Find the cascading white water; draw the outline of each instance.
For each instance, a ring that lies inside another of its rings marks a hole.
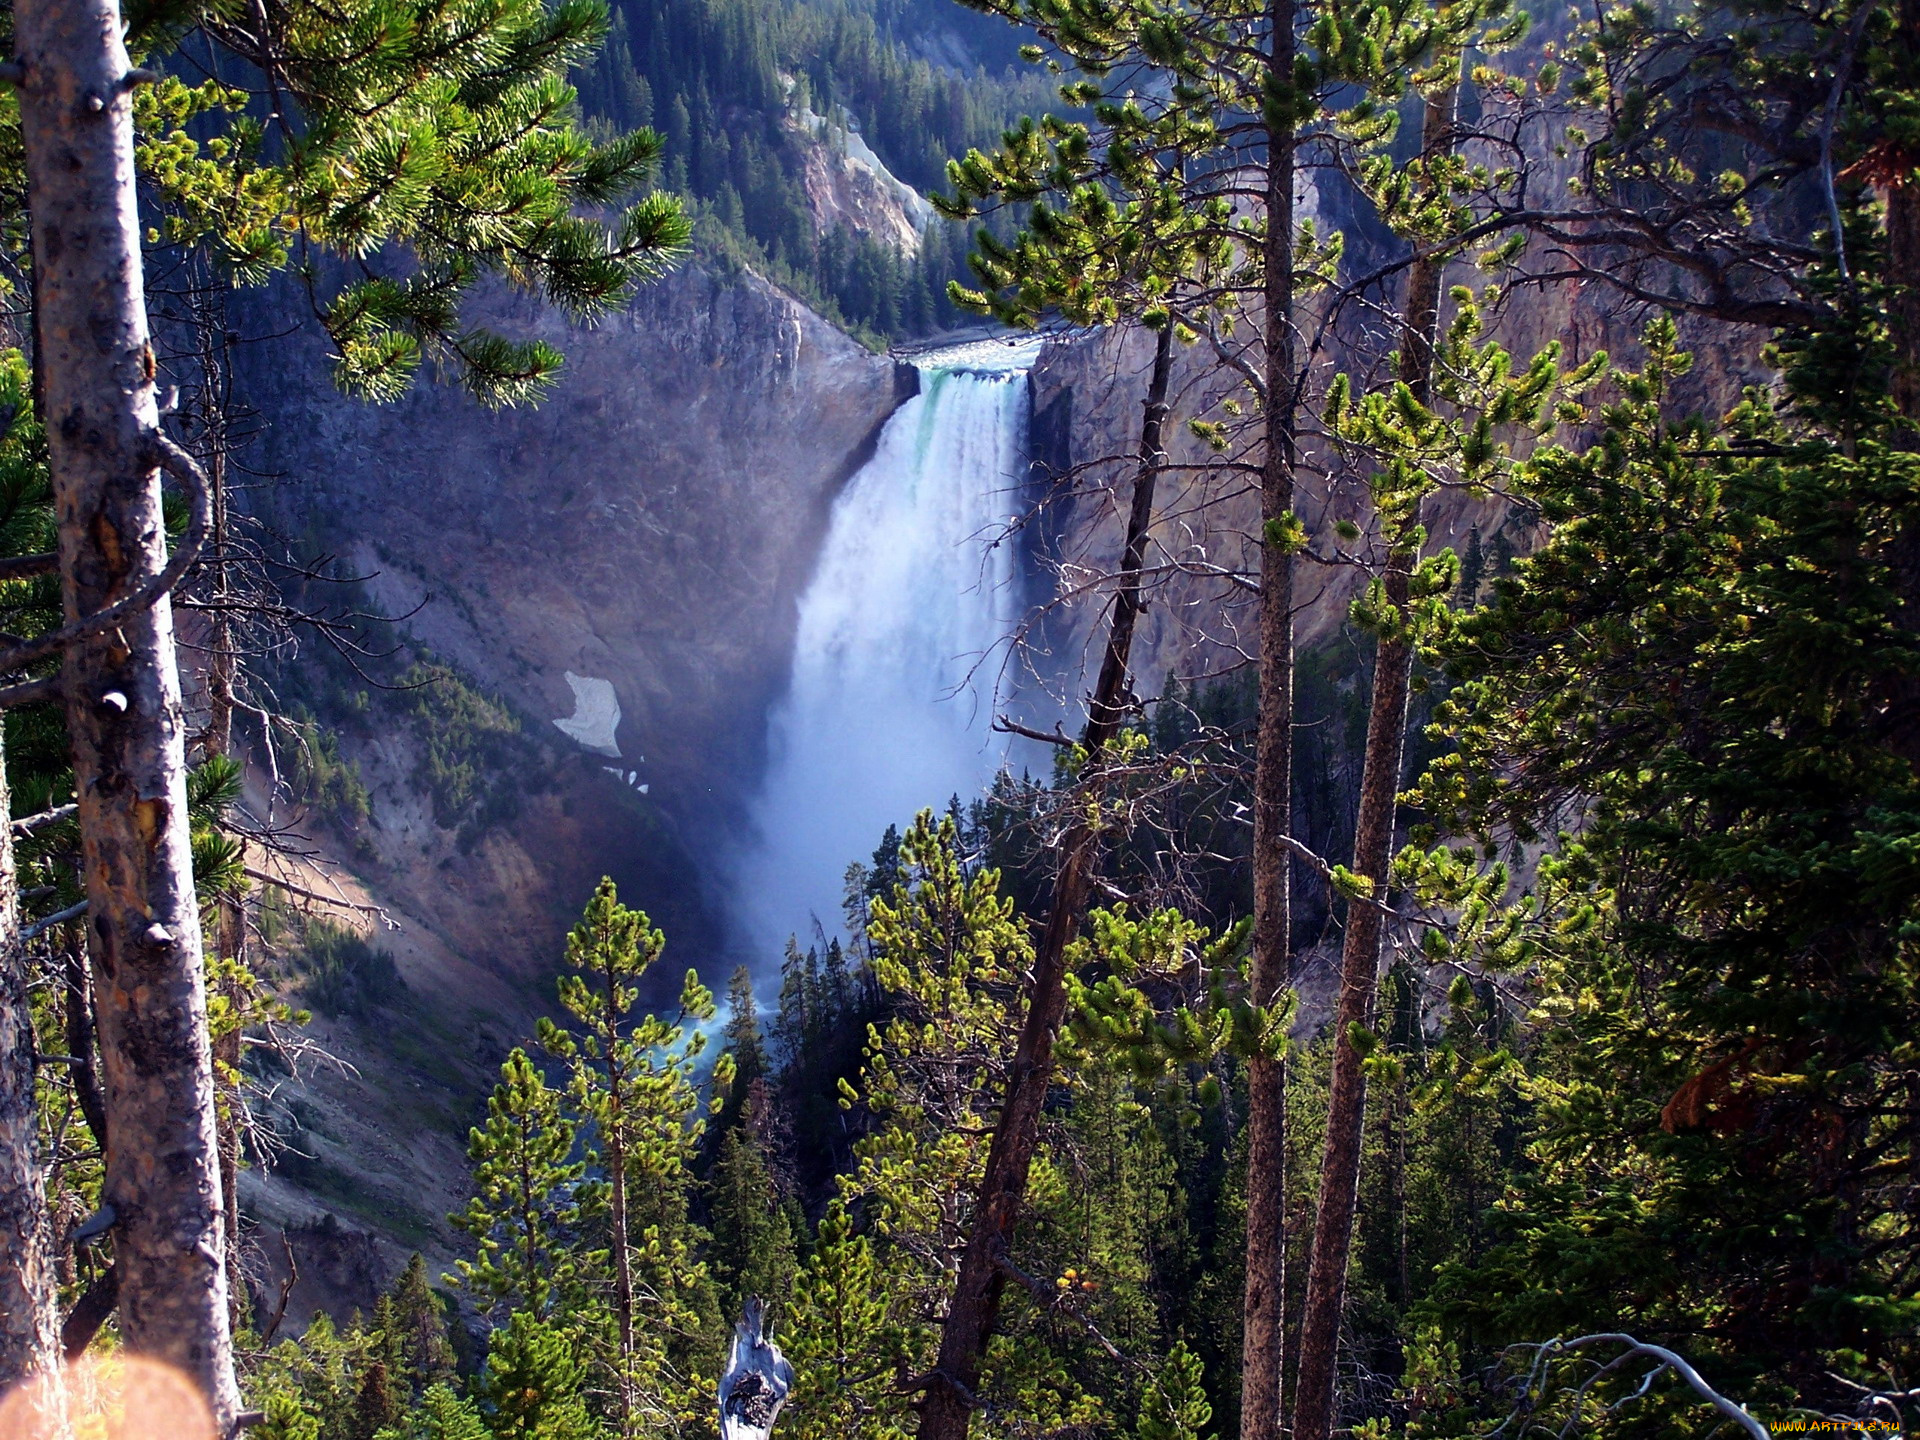
[[[904,824],[917,809],[981,793],[1006,753],[990,726],[994,653],[1020,614],[1020,578],[1013,544],[993,544],[1018,506],[1026,468],[1027,374],[1039,349],[1035,341],[1012,345],[989,342],[930,353],[919,359],[920,391],[885,424],[872,459],[853,477],[835,504],[818,569],[801,599],[790,687],[769,717],[769,768],[751,812],[752,831],[733,866],[735,920],[757,968],[776,962],[788,934],[808,935],[816,917],[830,934],[838,930],[846,866],[868,858],[888,824]]]

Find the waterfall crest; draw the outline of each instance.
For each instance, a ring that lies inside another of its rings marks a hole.
[[[789,933],[807,937],[816,917],[830,935],[839,931],[845,867],[868,858],[888,824],[904,824],[917,809],[979,794],[990,782],[1006,751],[991,728],[995,654],[1022,611],[1021,578],[1013,544],[992,544],[1018,506],[1026,472],[1027,376],[1040,342],[990,343],[931,352],[918,360],[921,390],[886,422],[872,459],[852,478],[834,505],[818,569],[801,598],[790,687],[768,716],[768,771],[750,812],[751,829],[733,867],[735,925],[757,971],[775,965]]]

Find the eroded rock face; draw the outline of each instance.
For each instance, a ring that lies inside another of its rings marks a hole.
[[[513,335],[543,337],[567,354],[567,371],[543,405],[490,413],[450,386],[427,384],[386,408],[338,397],[326,376],[323,342],[308,330],[241,362],[240,388],[267,423],[249,463],[285,477],[264,499],[283,530],[341,554],[387,614],[412,613],[403,630],[557,745],[554,793],[475,842],[436,834],[405,787],[406,745],[361,745],[375,811],[367,827],[374,889],[410,913],[427,916],[470,959],[550,975],[564,927],[601,870],[646,876],[648,858],[618,851],[729,823],[737,787],[756,771],[765,705],[782,682],[791,646],[794,597],[806,578],[831,499],[901,398],[893,364],[867,352],[773,285],[689,266],[588,330],[520,296],[493,294],[469,318]],[[698,922],[699,896],[673,895],[687,965],[715,933]],[[579,714],[581,680],[594,697],[591,757],[565,721]]]
[[[830,133],[823,119],[808,112],[799,119],[796,129],[815,138],[805,148],[801,181],[817,234],[840,228],[887,245],[900,254],[910,256],[916,252],[933,213],[927,201],[892,174],[857,132]]]

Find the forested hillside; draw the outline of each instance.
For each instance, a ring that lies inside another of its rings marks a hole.
[[[0,669],[0,1440],[1465,1440],[1911,1432],[1920,1411],[1920,3],[1685,0],[1559,11],[1498,0],[441,0],[15,0],[0,6]],[[971,336],[895,358],[862,347],[965,320]]]
[[[653,125],[667,138],[666,186],[693,199],[697,244],[792,286],[812,302],[857,330],[889,338],[927,334],[962,317],[947,299],[947,281],[965,276],[966,231],[920,212],[915,246],[904,251],[876,224],[848,224],[818,207],[816,148],[845,151],[849,129],[878,155],[892,175],[926,195],[943,186],[946,160],[976,145],[991,144],[1012,120],[1046,106],[1055,88],[1032,66],[1019,63],[1017,32],[1003,21],[928,0],[635,0],[613,6],[609,41],[579,82],[586,112],[622,129]]]

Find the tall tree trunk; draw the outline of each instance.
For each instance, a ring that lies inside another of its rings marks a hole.
[[[237,1077],[242,1056],[242,1034],[237,1024],[213,1043],[213,1057],[216,1063],[217,1135],[223,1240],[228,1289],[230,1330],[235,1333],[249,1327],[251,1308],[242,1263],[238,1179],[240,1167],[240,1106],[244,1103]],[[244,924],[238,898],[223,896],[217,903],[217,951],[223,958],[239,963],[243,952]],[[219,987],[232,1015],[237,1015],[243,1000],[238,979],[225,973]]]
[[[607,1021],[603,1035],[608,1071],[607,1145],[613,1254],[615,1263],[618,1357],[617,1396],[620,1413],[620,1434],[625,1438],[633,1433],[634,1294],[628,1208],[628,1179],[624,1139],[624,1073],[619,1057],[615,999],[619,981],[610,964],[603,976],[606,988]]]
[[[1282,840],[1291,831],[1294,700],[1293,548],[1287,536],[1294,512],[1294,429],[1297,400],[1292,268],[1296,126],[1293,94],[1295,0],[1275,0],[1270,9],[1266,128],[1268,146],[1263,304],[1266,400],[1262,492],[1263,529],[1257,726],[1253,816],[1254,925],[1250,999],[1258,1006],[1276,1007],[1290,979],[1291,860]],[[1256,1055],[1248,1060],[1248,1137],[1240,1440],[1280,1440],[1285,1322],[1285,1061],[1277,1056]]]
[[[83,636],[65,649],[63,677],[81,826],[109,1129],[104,1201],[114,1209],[121,1334],[127,1350],[173,1364],[201,1388],[223,1435],[239,1409],[231,1350],[214,1094],[201,942],[187,825],[181,703],[169,602],[163,594],[110,629]],[[116,0],[16,0],[14,33],[24,74],[20,98],[35,255],[35,302],[42,335],[46,425],[58,520],[64,610],[69,623],[93,615],[154,579],[167,562],[158,471],[161,448],[143,289],[133,160],[129,69]]]
[[[618,1398],[621,1416],[621,1435],[632,1434],[632,1369],[634,1349],[634,1310],[632,1266],[628,1226],[627,1182],[624,1148],[617,1125],[621,1118],[615,1109],[608,1139],[611,1215],[616,1263],[616,1296],[619,1354]]]
[[[228,538],[227,449],[223,306],[195,311],[204,388],[201,413],[211,513],[208,556],[213,602],[208,612],[207,727],[200,738],[205,757],[227,756],[231,750],[236,662]],[[236,1333],[251,1324],[252,1308],[242,1260],[241,1214],[237,1187],[240,1168],[242,1091],[238,1078],[243,1046],[242,1030],[236,1023],[213,1042],[218,1094],[218,1136],[231,1327]],[[244,901],[238,893],[222,893],[216,900],[215,954],[221,959],[241,967],[247,958]],[[229,971],[222,974],[219,987],[232,1017],[238,1017],[243,1000],[239,978]],[[240,840],[243,862],[247,842]]]
[[[1326,1440],[1336,1420],[1336,1364],[1357,1199],[1365,1114],[1365,1076],[1352,1031],[1371,1025],[1377,991],[1382,914],[1374,904],[1350,902],[1343,945],[1340,993],[1334,1020],[1334,1050],[1326,1136],[1301,1333],[1293,1425],[1294,1440]],[[1373,882],[1372,898],[1384,899],[1402,767],[1414,642],[1407,611],[1412,570],[1419,559],[1416,547],[1397,538],[1389,551],[1384,581],[1387,600],[1400,619],[1377,645],[1352,870]],[[1429,403],[1444,259],[1434,254],[1410,266],[1398,374],[1421,404]],[[1422,153],[1432,159],[1451,145],[1458,83],[1426,98]]]
[[[1920,432],[1920,176],[1911,168],[1895,177],[1886,190],[1887,272],[1893,283],[1889,309],[1889,327],[1895,350],[1892,396],[1907,424],[1909,446]],[[1910,65],[1920,65],[1920,0],[1901,0],[1896,10],[1898,28],[1894,43]],[[1910,168],[1918,158],[1910,155],[1902,157]]]
[[[1024,1199],[1051,1072],[1053,1047],[1065,1010],[1066,953],[1089,897],[1098,835],[1086,822],[1074,821],[1058,844],[1061,857],[1046,926],[1037,949],[1025,1016],[942,1335],[936,1370],[922,1404],[919,1440],[965,1440],[985,1352],[995,1324],[1006,1276],[1002,1266]],[[1143,435],[1111,625],[1082,740],[1090,757],[1088,783],[1098,790],[1102,748],[1117,736],[1127,710],[1130,649],[1142,603],[1141,578],[1158,477],[1165,464],[1164,431],[1171,366],[1172,326],[1160,329],[1144,410]]]
[[[28,959],[20,935],[18,894],[3,755],[0,755],[0,1392],[29,1375],[54,1371],[60,1360],[52,1233],[39,1154],[38,1113],[35,1097],[35,1041],[29,1004]]]
[[[1391,1126],[1389,1141],[1392,1167],[1392,1194],[1396,1239],[1396,1271],[1397,1285],[1394,1299],[1395,1307],[1403,1311],[1411,1302],[1409,1211],[1407,1187],[1407,1134],[1410,1116],[1406,1082],[1403,1074],[1396,1084],[1389,1111]]]

